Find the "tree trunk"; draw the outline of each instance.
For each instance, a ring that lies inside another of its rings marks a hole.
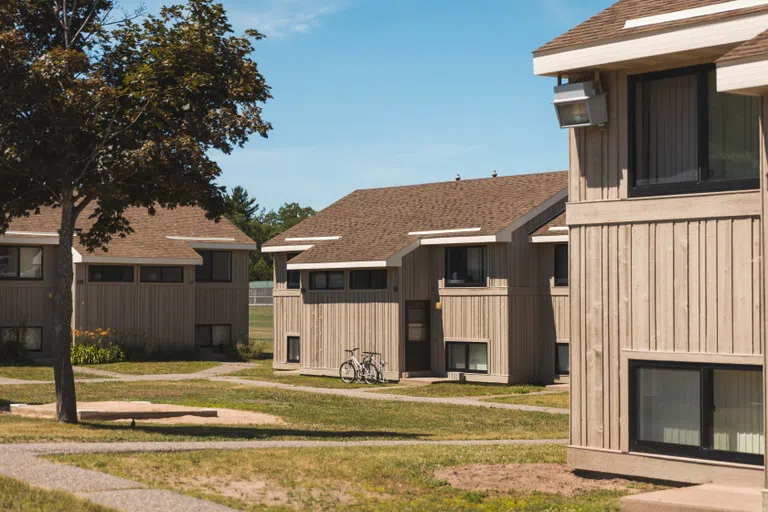
[[[74,376],[71,361],[73,299],[73,279],[74,275],[72,251],[75,222],[74,207],[74,202],[71,195],[65,191],[61,203],[61,220],[55,278],[54,328],[53,349],[55,386],[57,399],[56,414],[59,421],[67,423],[78,423]]]

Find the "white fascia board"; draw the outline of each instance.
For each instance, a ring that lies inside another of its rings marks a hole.
[[[570,229],[566,226],[554,226],[547,229],[550,231],[567,231]]]
[[[6,235],[0,237],[0,245],[46,245],[59,246],[59,239],[57,234],[55,237],[49,236],[9,236],[6,231]]]
[[[420,247],[423,241],[418,239],[411,242],[391,256],[387,258],[387,266],[392,267],[402,267],[402,261],[404,256]]]
[[[187,245],[194,249],[223,250],[257,250],[259,246],[255,243],[215,243],[195,242],[191,242]]]
[[[534,75],[554,75],[572,70],[596,68],[605,65],[681,52],[739,43],[752,39],[768,29],[768,14],[762,13],[730,20],[639,36],[617,41],[580,48],[548,52],[543,52],[534,57]]]
[[[760,59],[762,60],[742,61],[735,61],[717,65],[717,90],[720,92],[738,92],[738,91],[768,87],[768,59]]]
[[[122,257],[96,256],[88,254],[83,255],[72,247],[73,263],[84,263],[112,265],[203,265],[202,258],[136,258]]]
[[[296,263],[294,264],[288,263],[287,270],[321,270],[344,269],[369,268],[385,268],[388,266],[387,261],[355,261],[353,262],[338,262],[316,263]]]
[[[500,241],[497,235],[486,235],[482,236],[448,237],[421,239],[421,245],[427,246],[432,245],[453,245],[476,244],[494,243]]]
[[[476,227],[474,228],[445,229],[443,230],[421,231],[415,231],[407,233],[410,236],[425,236],[445,234],[469,233],[482,231],[482,227]]]
[[[532,243],[569,243],[569,235],[535,235],[530,237],[529,240]]]
[[[176,236],[167,236],[164,238],[171,240],[191,241],[204,242],[234,242],[236,239],[229,237],[225,238],[213,237],[198,237]]]
[[[319,236],[317,237],[295,237],[291,238],[291,237],[285,239],[286,242],[298,242],[321,241],[333,241],[340,240],[342,236]]]
[[[502,230],[497,235],[499,241],[506,242],[512,242],[512,233],[559,202],[568,197],[568,188],[566,187],[549,198]]]
[[[768,5],[768,0],[733,0],[728,2],[702,7],[688,9],[657,15],[633,19],[626,22],[624,28],[627,29],[648,26],[675,21],[690,19],[698,17],[729,12],[737,10]]]
[[[38,237],[54,237],[58,238],[58,233],[54,232],[39,232],[17,231],[9,230],[4,233],[7,235],[33,236]]]
[[[276,246],[262,247],[261,252],[265,253],[302,252],[311,249],[315,245],[288,245],[284,246]]]

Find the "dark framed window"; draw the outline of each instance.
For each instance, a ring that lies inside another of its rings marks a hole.
[[[717,92],[715,65],[706,65],[633,76],[629,79],[629,168],[633,196],[674,194],[712,191],[753,189],[759,187],[760,145],[759,125],[760,98]]]
[[[199,250],[197,251],[203,260],[203,264],[196,267],[196,282],[232,282],[232,253],[229,251],[211,251]]]
[[[300,289],[301,285],[300,282],[301,270],[287,270],[287,289]],[[298,253],[287,254],[287,260],[288,262],[298,255]]]
[[[570,348],[569,343],[556,343],[555,360],[555,373],[558,375],[569,375],[570,371]]]
[[[42,352],[42,327],[18,327],[0,327],[0,343],[15,342],[22,342],[25,346],[26,350],[30,352]]]
[[[0,280],[42,280],[43,276],[43,247],[15,246],[0,246]]]
[[[485,246],[463,246],[459,247],[445,247],[445,286],[450,287],[477,287],[486,285],[486,257],[485,259],[486,250]]]
[[[695,364],[630,361],[630,449],[639,452],[657,453],[687,457],[762,465],[764,458],[763,393],[761,367],[726,365]]]
[[[134,267],[132,266],[104,265],[88,265],[88,274],[89,282],[112,283],[134,283]]]
[[[195,325],[195,343],[197,347],[204,348],[210,348],[223,347],[231,345],[231,325],[225,324],[217,325]]]
[[[387,290],[387,269],[379,269],[377,270],[353,270],[349,272],[350,285],[350,289],[355,290]]]
[[[287,363],[300,363],[300,338],[295,336],[287,336]]]
[[[310,289],[315,290],[343,290],[345,287],[345,275],[344,271],[318,271],[309,273],[310,285]]]
[[[448,342],[446,345],[446,370],[450,372],[475,373],[488,374],[488,344],[475,342]]]
[[[568,287],[568,281],[569,264],[568,257],[568,244],[559,244],[554,246],[554,284],[558,287]]]
[[[143,283],[182,283],[184,279],[184,272],[183,267],[150,266],[141,266],[139,271],[140,275],[140,281]]]

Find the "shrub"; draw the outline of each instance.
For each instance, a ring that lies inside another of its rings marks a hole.
[[[29,360],[27,353],[25,344],[19,340],[8,340],[0,343],[0,365],[12,366],[28,364]]]
[[[236,346],[236,355],[239,360],[244,361],[264,359],[267,347],[267,343],[262,341],[255,341],[257,342],[243,343],[238,343]]]
[[[104,364],[122,362],[126,361],[126,354],[122,347],[114,342],[115,335],[114,331],[110,329],[97,329],[93,331],[79,330],[74,330],[73,335],[74,339],[71,354],[71,361],[73,365]]]

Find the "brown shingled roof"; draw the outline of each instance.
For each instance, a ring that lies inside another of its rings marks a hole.
[[[341,240],[305,243],[314,246],[290,261],[293,263],[323,263],[357,261],[384,261],[414,241],[428,236],[408,236],[409,232],[480,228],[476,231],[458,234],[439,234],[434,237],[494,235],[567,187],[567,172],[545,173],[375,189],[359,190],[347,196],[265,244],[268,247],[306,244],[286,241],[287,238],[298,238],[340,236]]]
[[[727,53],[716,61],[720,64],[733,61],[753,58],[758,57],[768,57],[768,30],[758,36]]]
[[[551,230],[550,228],[566,227],[566,216],[565,211],[543,226],[536,230],[531,236],[550,236],[563,234],[568,233],[560,230]]]
[[[679,20],[639,27],[624,29],[625,23],[630,20],[724,3],[732,0],[621,0],[603,11],[539,48],[534,53],[565,49],[569,47],[587,45],[634,36],[666,29],[687,27],[693,25],[735,18],[761,12],[768,12],[768,6],[761,6]]]
[[[135,232],[124,238],[115,237],[108,246],[108,251],[99,250],[90,254],[75,238],[75,249],[83,255],[117,258],[170,258],[174,259],[199,258],[198,254],[190,246],[189,241],[179,240],[168,240],[167,236],[232,239],[219,242],[206,240],[206,244],[224,243],[249,244],[255,243],[225,218],[218,223],[208,220],[201,209],[193,207],[181,207],[173,210],[159,209],[153,217],[143,208],[131,208],[125,214]],[[15,219],[11,224],[8,231],[53,233],[58,231],[60,210],[45,207],[40,214],[31,214],[30,217]],[[88,229],[92,221],[88,219],[87,211],[78,219],[77,228]]]

